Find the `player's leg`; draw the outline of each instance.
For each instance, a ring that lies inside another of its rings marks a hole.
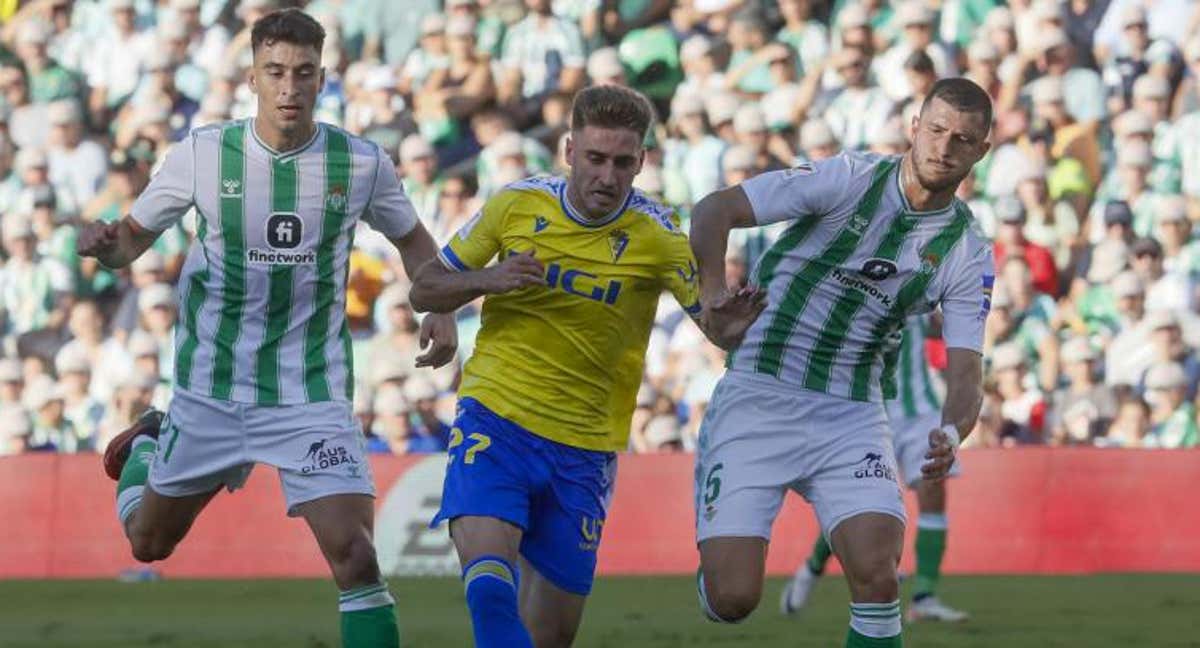
[[[478,648],[498,648],[509,646],[521,648],[534,646],[532,639],[520,616],[518,596],[521,586],[522,574],[516,567],[522,532],[520,527],[501,519],[483,516],[460,516],[451,519],[450,532],[460,560],[466,600],[472,621],[475,644]]]
[[[460,560],[466,600],[472,623],[476,646],[483,648],[527,648],[534,644],[520,617],[518,597],[522,575],[516,567],[519,548],[529,522],[530,482],[549,472],[539,455],[528,446],[528,436],[532,436],[472,399],[462,399],[452,430],[448,463],[440,509],[431,524],[435,525],[444,520],[450,520],[450,533]]]
[[[916,621],[925,619],[952,622],[958,622],[968,619],[968,613],[946,606],[937,595],[936,590],[940,577],[941,564],[947,546],[948,520],[946,513],[947,481],[931,482],[922,479],[914,484],[919,506],[918,528],[915,545],[916,553],[916,576],[912,599],[907,615],[908,621]]]
[[[537,648],[566,648],[572,644],[580,624],[586,600],[593,586],[597,554],[615,482],[617,462],[616,454],[575,448],[543,439],[533,439],[539,454],[547,458],[551,470],[545,480],[539,480],[532,501],[528,525],[519,547],[524,566],[521,588],[521,616]]]
[[[826,404],[815,414],[818,420],[839,421],[837,430],[813,442],[812,452],[825,458],[807,484],[804,494],[812,502],[822,529],[841,563],[851,593],[850,624],[845,645],[849,648],[889,648],[901,646],[901,621],[898,572],[906,516],[899,479],[892,433],[882,406],[870,403],[852,403],[828,398]]]
[[[813,588],[823,573],[832,554],[832,549],[823,534],[819,534],[809,556],[797,569],[792,578],[785,586],[781,592],[780,603],[781,612],[785,614],[794,614],[798,612],[805,606]]]
[[[339,609],[342,641],[344,648],[393,648],[399,646],[399,635],[394,600],[380,574],[373,542],[374,498],[368,494],[349,493],[330,495],[296,505],[293,512],[304,518],[312,531],[327,562],[339,590]]]
[[[186,534],[200,512],[223,486],[237,487],[249,473],[235,449],[241,432],[231,415],[234,405],[215,403],[185,394],[177,394],[172,400],[168,416],[152,409],[144,414],[129,428],[113,439],[105,450],[104,461],[106,474],[117,479],[117,512],[135,558],[147,562],[166,559]]]
[[[714,622],[736,623],[754,611],[762,595],[766,553],[772,525],[782,504],[788,486],[804,475],[809,463],[805,455],[809,430],[796,422],[806,418],[810,403],[792,390],[780,389],[778,381],[745,374],[727,374],[718,385],[701,426],[695,470],[695,499],[698,543],[701,563],[697,578],[697,592],[703,614]]]
[[[703,612],[709,620],[721,623],[737,623],[749,616],[757,606],[762,594],[768,539],[760,536],[726,536],[705,538],[699,544],[701,566],[698,574],[697,590]]]
[[[542,574],[523,557],[521,557],[520,612],[523,623],[529,629],[534,645],[538,648],[566,647],[571,645],[581,622],[587,596],[564,590]]]
[[[836,552],[844,570],[851,594],[851,619],[846,644],[847,648],[898,648],[901,644],[901,619],[899,603],[898,565],[902,550],[904,527],[902,519],[887,513],[869,512],[852,516],[836,525],[831,535],[831,543]]]
[[[919,512],[915,545],[916,573],[912,602],[907,611],[907,620],[912,621],[924,619],[947,621],[961,621],[967,618],[966,614],[943,605],[936,595],[936,587],[939,579],[941,563],[946,549],[947,526],[946,507],[946,481],[932,483],[921,478],[920,466],[926,461],[924,454],[929,450],[929,432],[940,425],[941,413],[935,410],[915,417],[894,419],[895,445],[898,463],[905,480],[917,496]],[[949,474],[956,477],[960,472],[960,467],[956,464]]]

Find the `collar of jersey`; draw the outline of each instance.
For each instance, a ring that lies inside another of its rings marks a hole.
[[[569,218],[577,223],[586,227],[601,227],[615,221],[627,208],[634,194],[631,188],[620,207],[602,218],[593,220],[579,213],[570,203],[566,195],[567,182],[563,181],[559,186],[557,192],[560,205],[563,211]]]
[[[306,150],[316,142],[323,130],[323,125],[319,122],[316,123],[316,128],[313,134],[308,141],[301,145],[288,151],[281,152],[277,151],[259,138],[254,127],[255,118],[249,118],[249,129],[255,142],[265,150],[273,157],[282,162],[298,155]]]
[[[955,197],[946,207],[936,210],[922,211],[918,211],[912,208],[904,191],[901,181],[901,175],[902,157],[897,160],[894,173],[895,175],[895,184],[901,199],[905,214],[912,216],[927,216],[945,213],[953,209],[956,199]]]

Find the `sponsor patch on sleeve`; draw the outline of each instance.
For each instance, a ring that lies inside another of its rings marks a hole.
[[[786,171],[786,175],[791,176],[806,176],[815,174],[817,171],[816,167],[810,162],[803,162],[791,168]]]
[[[991,305],[994,282],[995,276],[986,274],[982,276],[982,304],[981,311],[979,315],[979,320],[984,320],[990,311]]]

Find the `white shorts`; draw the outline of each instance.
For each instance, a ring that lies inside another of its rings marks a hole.
[[[242,486],[257,462],[277,467],[290,516],[296,515],[295,508],[300,504],[334,494],[374,494],[373,479],[366,459],[364,435],[349,403],[333,401],[296,405],[264,406],[214,399],[177,389],[174,394],[160,432],[157,451],[147,483],[154,492],[170,497],[181,497],[210,492],[223,486],[232,491]]]
[[[897,417],[891,420],[891,425],[895,438],[895,450],[902,478],[909,487],[915,487],[916,483],[922,479],[921,466],[928,461],[924,455],[930,450],[929,441],[929,433],[941,426],[941,412],[936,410],[915,417],[907,418]],[[961,473],[960,462],[956,460],[950,469],[949,476],[956,477]],[[889,413],[896,413],[894,409],[889,408]]]
[[[882,404],[852,401],[786,385],[770,377],[742,372],[730,372],[719,382],[701,426],[695,475],[697,542],[713,537],[748,536],[767,538],[788,489],[794,490],[812,504],[826,539],[840,522],[856,515],[871,512],[890,514],[903,522],[907,519],[897,476],[891,430]]]

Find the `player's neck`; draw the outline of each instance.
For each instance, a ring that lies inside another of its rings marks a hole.
[[[933,191],[926,188],[917,180],[910,153],[903,156],[900,167],[900,184],[906,200],[912,209],[919,212],[940,211],[950,205],[954,198],[957,187],[953,187],[940,191]]]
[[[253,126],[255,134],[261,142],[271,148],[277,153],[283,153],[295,150],[308,142],[313,136],[317,127],[315,122],[308,122],[290,131],[285,132],[275,127],[267,120],[256,117],[253,121]]]
[[[599,221],[611,215],[611,212],[595,214],[580,207],[583,203],[574,186],[568,183],[565,193],[565,197],[569,207],[577,214],[585,218],[590,221]],[[624,196],[621,201],[624,202],[625,198]]]

